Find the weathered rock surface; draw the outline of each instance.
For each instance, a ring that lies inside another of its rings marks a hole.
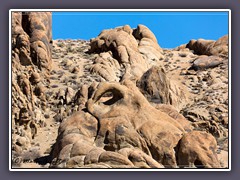
[[[185,46],[191,50],[194,50],[195,53],[201,55],[228,55],[228,35],[226,35],[216,40],[218,41],[208,40],[200,39],[196,40],[192,40]]]
[[[158,44],[155,36],[146,26],[142,25],[138,25],[137,29],[131,29],[129,25],[124,26],[113,29],[107,30],[102,31],[100,35],[96,38],[91,40],[91,47],[90,52],[100,53],[105,52],[109,52],[110,57],[104,57],[95,61],[96,65],[94,66],[94,70],[104,77],[104,79],[109,80],[120,80],[114,72],[119,72],[122,66],[125,71],[125,78],[130,77],[135,80],[139,79],[142,75],[151,65],[153,61],[158,61],[163,58],[162,51]],[[112,58],[116,59],[117,61],[112,60]],[[115,66],[115,68],[111,68],[111,66]]]
[[[36,65],[38,69],[42,71],[46,71],[47,74],[51,67],[51,49],[50,42],[52,41],[51,16],[51,12],[14,12],[12,18],[12,46],[13,54],[18,57],[21,64],[25,66],[32,65]]]
[[[188,98],[186,93],[182,93],[187,90],[183,87],[167,77],[166,73],[163,67],[161,66],[153,66],[153,67],[148,70],[148,71],[144,73],[140,80],[137,83],[137,85],[141,91],[150,102],[157,104],[170,104],[177,108],[177,109],[181,109],[185,105]]]
[[[217,41],[200,40],[200,42],[192,42],[191,49],[189,45],[183,45],[173,50],[160,48],[154,34],[147,27],[140,25],[135,29],[131,29],[128,25],[104,31],[90,42],[81,40],[53,40],[53,49],[49,51],[51,40],[50,26],[47,13],[42,15],[40,20],[40,15],[27,13],[23,24],[21,20],[22,13],[16,13],[13,23],[14,31],[23,33],[16,46],[17,32],[13,37],[13,76],[13,114],[12,119],[14,166],[25,168],[31,166],[45,168],[170,168],[217,168],[226,167],[228,163],[224,158],[228,152],[228,54],[226,50],[227,42],[227,35]],[[32,37],[32,33],[44,41]]]
[[[213,136],[207,133],[198,131],[194,131],[190,133],[185,135],[181,140],[178,151],[178,162],[180,165],[180,167],[185,167],[185,166],[189,167],[210,168],[214,167],[219,169],[220,165],[220,164],[217,158],[216,150],[217,148],[217,143]]]
[[[45,121],[43,109],[46,108],[46,95],[45,95],[48,77],[52,61],[51,56],[52,51],[50,45],[52,40],[51,29],[51,12],[13,12],[12,17],[12,125],[13,123],[12,129],[13,135],[19,138],[13,138],[12,145],[16,152],[20,154],[24,151],[28,150],[31,146],[32,139],[36,136],[39,128],[44,125],[44,121]]]
[[[213,143],[212,154],[205,150],[199,151],[197,146],[192,148],[188,155],[181,157],[180,162],[187,161],[191,164],[177,164],[176,150],[180,153],[185,151],[185,139],[182,140],[178,150],[177,148],[181,139],[186,136],[185,128],[189,131],[191,130],[181,125],[189,122],[183,118],[173,118],[167,114],[151,106],[135,85],[129,80],[121,82],[123,84],[103,82],[98,85],[92,96],[87,103],[87,112],[82,111],[75,114],[63,122],[59,129],[58,138],[52,152],[53,163],[51,167],[72,167],[72,161],[74,161],[74,166],[79,167],[94,163],[105,163],[112,167],[133,167],[137,168],[142,167],[155,168],[168,167],[175,168],[179,166],[188,166],[195,163],[195,159],[193,162],[189,162],[189,156],[193,153],[197,153],[199,158],[204,167],[220,167],[216,156],[216,143],[206,141],[207,145]],[[209,159],[200,158],[202,156],[214,159],[217,164],[211,163]],[[210,134],[206,134],[212,142],[215,139]],[[194,132],[190,136],[194,136]],[[209,148],[199,144],[205,148]],[[174,113],[177,114],[176,110]]]
[[[189,68],[192,69],[197,70],[201,70],[211,68],[213,68],[223,63],[223,58],[222,58],[218,56],[200,56],[200,57],[195,60],[194,59],[193,65]]]
[[[96,38],[91,40],[91,47],[90,52],[100,53],[100,57],[96,58],[92,69],[92,73],[96,73],[101,76],[107,81],[114,81],[118,82],[125,79],[129,79],[138,84],[138,86],[149,100],[156,103],[174,104],[179,110],[186,104],[187,95],[181,92],[183,88],[180,84],[168,79],[166,76],[165,69],[162,64],[161,60],[164,58],[163,51],[158,44],[155,36],[145,25],[140,25],[135,29],[131,29],[127,24],[126,26],[115,28],[116,29],[105,30]]]

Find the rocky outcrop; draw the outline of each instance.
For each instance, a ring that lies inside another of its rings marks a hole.
[[[51,16],[51,12],[42,12],[44,13],[36,12],[14,12],[12,16],[12,49],[14,53],[14,56],[18,56],[21,64],[25,66],[30,65],[36,65],[39,70],[44,71],[49,71],[51,67],[51,49],[50,42],[52,41]]]
[[[101,53],[95,60],[95,62],[92,68],[92,73],[95,73],[101,76],[105,81],[114,81],[119,82],[125,79],[129,79],[136,83],[148,100],[155,103],[173,104],[179,110],[186,104],[187,95],[181,92],[183,91],[179,84],[167,78],[165,70],[161,61],[164,58],[163,51],[158,44],[155,36],[145,25],[138,25],[137,29],[132,29],[127,25],[125,26],[103,31],[97,38],[91,40],[91,47],[90,52]]]
[[[213,55],[228,55],[228,44],[229,40],[228,39],[228,35],[226,35],[220,38],[211,46],[210,50],[210,54]]]
[[[190,49],[194,51],[194,53],[201,55],[225,55],[225,57],[228,53],[228,35],[226,35],[216,40],[218,41],[208,40],[200,39],[196,40],[192,40],[185,46]]]
[[[223,63],[223,58],[222,58],[218,56],[208,56],[202,55],[204,56],[201,56],[194,60],[193,64],[192,65],[189,69],[200,70],[208,69],[209,68],[213,68]]]
[[[219,167],[219,163],[213,163],[209,163],[210,159],[204,159],[204,157],[208,157],[216,162],[218,162],[216,155],[216,143],[211,135],[202,133],[202,136],[207,136],[211,139],[206,141],[206,146],[195,142],[196,146],[191,148],[190,152],[186,152],[184,156],[179,159],[179,162],[188,162],[188,164],[178,164],[178,154],[185,152],[186,144],[185,140],[188,136],[186,131],[191,131],[187,126],[183,126],[177,118],[173,118],[164,112],[152,107],[134,84],[128,80],[121,83],[123,84],[103,82],[98,85],[90,98],[87,102],[87,112],[79,112],[70,117],[61,124],[57,141],[52,151],[52,167],[83,167],[91,165],[91,167],[119,167],[138,168],[142,167],[151,168],[159,168],[168,167],[175,168],[179,166],[187,167],[190,165],[198,165],[197,158],[202,163],[204,167]],[[193,153],[197,154],[192,161],[190,157]],[[187,120],[182,117],[181,121],[187,124]],[[207,151],[211,144],[212,154]],[[193,132],[189,137],[196,136]],[[203,148],[199,152],[199,146]],[[200,135],[197,132],[198,139]],[[192,139],[188,139],[190,143]]]
[[[188,98],[186,93],[182,93],[186,91],[186,90],[174,81],[168,78],[164,69],[162,66],[154,66],[145,72],[141,78],[137,83],[137,85],[141,91],[148,100],[150,102],[157,104],[170,104],[172,105],[179,110],[183,108],[185,105]]]
[[[211,56],[204,55],[198,56],[191,61],[190,62],[190,66],[186,75],[187,77],[192,79],[191,82],[191,87],[193,91],[196,95],[194,102],[188,106],[184,107],[181,111],[188,120],[192,122],[194,129],[203,130],[212,134],[218,139],[228,137],[228,130],[227,126],[228,122],[228,114],[227,116],[228,108],[228,68],[228,45],[227,47],[228,39],[226,35],[221,38],[210,46],[213,49],[208,49],[215,52],[219,51],[216,55],[209,55]],[[224,53],[220,53],[220,50],[225,48]]]
[[[179,144],[178,155],[178,162],[181,168],[182,167],[190,167],[195,168],[193,167],[204,168],[213,168],[211,167],[219,168],[221,167],[216,154],[217,144],[217,143],[213,136],[204,132],[197,131],[193,131],[185,135],[181,140]]]
[[[145,71],[151,66],[152,62],[158,61],[163,58],[162,51],[158,44],[155,36],[146,26],[142,25],[138,25],[137,29],[131,29],[129,25],[124,26],[113,29],[107,30],[102,31],[98,37],[91,40],[91,47],[90,52],[100,53],[105,52],[110,52],[108,56],[104,58],[98,59],[95,62],[96,65],[93,67],[94,71],[99,73],[101,75],[107,80],[120,80],[114,72],[119,72],[121,67],[123,67],[125,74],[125,78],[127,77],[136,80],[140,78]],[[117,59],[116,63],[112,58]],[[120,77],[123,74],[119,73]],[[116,68],[112,68],[113,65]]]
[[[144,74],[141,78],[142,79],[138,82],[138,86],[142,91],[148,99],[150,101],[161,104],[170,104],[172,103],[172,99],[170,99],[170,83],[168,78],[167,78],[165,70],[161,67],[154,66],[151,68],[146,72]]]
[[[145,26],[143,25],[138,25],[138,27],[137,28],[133,30],[133,35],[138,42],[138,47],[139,51],[143,56],[143,58],[148,60],[148,64],[149,62],[151,65],[151,61],[156,61],[161,60],[165,57],[163,55],[163,51],[160,47],[155,36],[153,32]]]
[[[51,65],[52,61],[51,56],[51,44],[50,46],[52,39],[52,22],[51,13],[49,12],[40,13],[38,12],[30,12],[32,13],[27,13],[23,14],[23,28],[24,28],[26,32],[28,32],[30,39],[31,57],[32,61],[42,72],[48,74],[51,69]]]
[[[51,12],[13,12],[12,17],[12,114],[13,150],[19,153],[30,148],[32,140],[37,133],[37,129],[45,124],[45,119],[43,115],[43,109],[46,108],[46,87],[48,83],[48,77],[51,66],[51,42],[52,38],[51,29]]]
[[[125,26],[103,31],[99,36],[90,41],[80,40],[53,40],[52,60],[48,59],[51,53],[51,38],[49,13],[15,13],[13,24],[13,76],[13,101],[12,131],[13,143],[13,161],[20,164],[23,169],[29,161],[38,163],[38,167],[51,168],[219,168],[227,166],[227,161],[222,162],[221,154],[227,154],[228,148],[228,60],[223,45],[227,42],[226,38],[222,38],[218,41],[211,41],[201,40],[201,45],[194,44],[195,51],[191,50],[184,45],[174,49],[166,49],[160,48],[154,35],[147,27],[140,25],[135,29]],[[211,55],[199,55],[195,52],[205,53],[211,51]]]

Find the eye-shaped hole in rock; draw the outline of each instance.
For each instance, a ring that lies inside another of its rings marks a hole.
[[[117,89],[108,89],[108,90],[104,92],[100,97],[99,95],[98,102],[99,103],[101,103],[105,105],[109,105],[109,106],[119,102],[123,99],[123,94]]]

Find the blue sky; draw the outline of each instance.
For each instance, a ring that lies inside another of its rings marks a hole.
[[[159,45],[164,48],[173,48],[186,43],[192,39],[199,39],[199,38],[216,40],[220,37],[228,33],[228,12],[53,12],[53,20],[52,24],[53,34],[53,39],[81,39],[88,40],[95,37],[104,29],[114,28],[118,26],[122,26],[127,24],[134,28],[139,24],[145,25],[154,33],[158,40]]]

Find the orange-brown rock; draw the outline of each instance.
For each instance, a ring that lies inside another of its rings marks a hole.
[[[148,100],[149,101],[156,104],[170,104],[179,109],[185,105],[187,100],[187,94],[182,92],[184,92],[183,87],[182,87],[178,84],[168,78],[164,69],[162,66],[154,66],[145,72],[141,78],[137,83],[137,85],[141,91]]]
[[[205,70],[209,68],[213,68],[223,63],[223,58],[222,58],[218,56],[208,56],[202,55],[204,56],[200,56],[196,59],[194,61],[191,67],[190,68],[190,69],[199,70]]]
[[[168,167],[175,168],[179,166],[177,152],[184,151],[185,146],[179,143],[185,142],[185,139],[181,140],[184,137],[188,137],[186,132],[192,130],[186,119],[180,116],[174,110],[168,116],[166,108],[162,107],[162,110],[158,110],[149,104],[146,98],[143,96],[134,83],[129,80],[124,80],[121,84],[114,82],[102,82],[97,85],[91,97],[87,102],[87,112],[81,111],[70,117],[62,123],[59,129],[58,139],[52,150],[52,167],[71,167],[67,164],[74,162],[74,167],[83,167],[88,166],[92,163],[91,167],[96,167],[102,163],[106,164],[110,167],[142,167],[149,168],[158,167],[156,168]],[[214,159],[216,153],[208,154],[208,146],[211,142],[206,142],[206,149],[202,150],[202,154],[209,155],[209,158]],[[201,159],[206,167],[218,167],[213,164],[209,164]],[[185,156],[181,158],[189,163],[188,157]],[[207,134],[211,141],[214,139],[211,135]],[[190,149],[195,152],[199,154],[198,149]],[[194,143],[192,139],[189,143]],[[196,135],[192,132],[191,136]]]
[[[158,44],[155,36],[147,27],[143,25],[139,25],[135,30],[132,30],[129,25],[125,25],[125,26],[103,31],[100,34],[97,38],[91,40],[91,47],[90,52],[100,53],[110,51],[113,58],[119,62],[117,63],[110,59],[112,58],[102,58],[101,60],[97,59],[95,62],[94,71],[103,76],[104,79],[112,81],[119,81],[119,79],[114,72],[120,71],[120,68],[122,65],[125,70],[125,74],[129,73],[128,77],[136,80],[140,78],[145,71],[155,62],[163,58],[162,50]],[[128,71],[128,68],[131,68],[131,71]]]
[[[205,132],[195,131],[194,131],[184,135],[179,144],[178,157],[178,163],[180,167],[190,167],[207,168],[211,168],[215,167],[216,168],[220,168],[220,164],[217,158],[216,149],[217,151],[217,143],[214,137],[209,134]]]
[[[46,168],[180,168],[218,168],[228,166],[227,161],[221,157],[222,151],[227,155],[228,147],[227,139],[228,135],[228,80],[227,49],[228,37],[225,36],[216,41],[202,40],[192,41],[187,45],[182,45],[175,49],[163,49],[159,46],[154,33],[144,25],[139,25],[134,29],[127,25],[113,29],[105,30],[97,37],[90,41],[80,40],[53,40],[53,50],[51,50],[51,20],[50,13],[25,12],[13,14],[12,29],[12,150],[14,166],[27,167],[33,164]],[[54,69],[49,73],[51,66],[51,53],[53,53],[52,65]],[[196,49],[191,50],[185,46],[190,46]],[[208,55],[197,55],[204,53]]]
[[[18,54],[19,58],[22,65],[31,65],[35,64],[39,69],[45,71],[49,71],[51,67],[51,48],[50,44],[52,40],[51,21],[51,12],[13,12],[12,19],[12,48],[14,53]]]
[[[200,39],[196,40],[192,40],[185,46],[188,48],[194,51],[194,53],[201,55],[223,55],[228,56],[228,35],[226,35],[216,40],[218,41],[208,40]]]
[[[45,94],[45,90],[52,61],[51,56],[51,40],[52,42],[51,16],[51,12],[12,12],[12,25],[11,29],[12,35],[12,74],[13,72],[12,81],[12,97],[13,111],[12,121],[16,124],[12,128],[13,133],[21,137],[20,139],[27,138],[30,143],[33,137],[34,138],[37,132],[37,128],[40,126],[39,122],[44,122],[45,119],[41,108],[44,109],[46,99]],[[24,143],[18,143],[13,142],[13,146],[20,150],[19,144],[23,147]]]

